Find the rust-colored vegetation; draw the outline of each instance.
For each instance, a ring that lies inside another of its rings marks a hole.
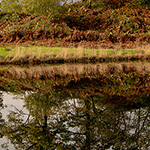
[[[42,16],[31,15],[23,13],[0,13],[0,42],[4,44],[16,44],[24,43],[33,44],[37,44],[53,46],[75,47],[80,46],[88,48],[101,48],[99,47],[108,48],[115,48],[118,43],[122,47],[128,47],[132,48],[138,45],[144,45],[150,42],[150,9],[145,6],[141,6],[132,1],[128,1],[124,2],[120,0],[121,1],[108,1],[107,5],[103,4],[103,7],[98,7],[96,8],[93,4],[90,8],[80,3],[70,4],[69,7],[64,5],[67,9],[63,13],[56,16],[52,19]]]

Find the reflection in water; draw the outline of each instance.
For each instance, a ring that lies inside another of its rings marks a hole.
[[[24,107],[29,111],[24,113],[21,109],[17,109],[9,113],[9,119],[4,123],[2,128],[2,132],[13,144],[16,149],[42,149],[46,150],[51,149],[92,150],[120,149],[124,150],[129,149],[144,149],[146,150],[150,148],[150,107],[131,109],[124,108],[118,107],[114,105],[104,105],[100,103],[97,103],[97,99],[93,97],[84,98],[82,99],[58,98],[57,94],[55,95],[50,92],[45,93],[30,93],[25,96],[24,103]]]
[[[4,123],[4,119],[2,119],[2,112],[1,111],[4,107],[3,102],[2,93],[0,91],[0,129],[2,126],[3,121]],[[4,137],[3,136],[2,132],[0,130],[0,138]]]
[[[3,67],[5,66],[0,66],[0,69],[4,70],[8,70],[8,73],[12,76],[10,77],[14,77],[18,79],[28,79],[26,78],[33,79],[49,79],[59,77],[74,76],[93,76],[95,77],[101,75],[99,74],[108,73],[119,73],[126,72],[124,73],[133,72],[150,72],[150,62],[142,62],[138,61],[140,62],[130,62],[112,63],[108,63],[84,64],[70,64],[52,65],[32,66],[23,66],[25,67],[19,66],[8,66],[10,65]]]

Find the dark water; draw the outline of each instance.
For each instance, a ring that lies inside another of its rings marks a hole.
[[[133,108],[126,108],[111,104],[101,104],[98,100],[91,97],[87,98],[78,99],[74,98],[72,99],[63,97],[61,99],[49,92],[43,93],[39,93],[27,92],[21,95],[16,95],[11,93],[1,92],[0,112],[0,122],[1,126],[0,131],[0,139],[1,149],[8,149],[10,150],[17,149],[25,150],[29,149],[42,150],[59,150],[63,149],[74,150],[136,150],[150,150],[150,107],[145,104],[144,106]]]

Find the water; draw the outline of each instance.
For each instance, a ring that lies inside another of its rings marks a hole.
[[[150,77],[147,72],[150,72],[149,63],[137,62],[122,62],[109,64],[105,63],[97,64],[70,64],[54,65],[32,66],[0,66],[1,70],[8,70],[9,74],[6,75],[2,73],[0,79],[0,92],[0,149],[17,150],[24,150],[28,149],[35,150],[57,150],[61,149],[76,150],[139,150],[150,150],[150,97],[149,93],[150,81]],[[16,83],[16,78],[19,79]],[[34,91],[28,91],[32,89]]]
[[[24,111],[23,108],[23,99],[22,101],[21,97],[16,99],[16,96],[11,93],[1,92],[0,93],[2,94],[1,96],[3,100],[2,103],[3,103],[1,109],[2,118],[3,120],[8,122],[8,115],[9,115],[11,111],[15,111],[17,109],[23,110],[23,111],[27,112],[28,111],[24,109]],[[3,135],[1,139],[0,137],[0,142],[1,144],[5,144],[5,146],[7,145],[4,143],[7,143],[8,147],[6,147],[10,150],[15,150],[14,146],[12,145],[14,144],[11,144],[8,138],[4,136]],[[0,149],[5,149],[3,148],[2,148]]]
[[[6,143],[2,149],[7,149],[11,150],[20,149],[83,149],[91,150],[101,149],[103,150],[120,149],[124,150],[129,149],[139,149],[148,150],[150,147],[150,107],[145,105],[140,107],[132,108],[119,107],[119,106],[111,104],[104,104],[97,102],[97,100],[90,97],[86,99],[72,98],[73,99],[62,97],[64,98],[60,99],[56,96],[50,94],[50,92],[43,93],[39,93],[27,92],[23,94],[19,95],[5,92],[1,91],[2,102],[3,104],[1,107],[2,119],[4,119],[5,124],[1,123],[3,125],[1,129],[3,135],[0,139],[0,144]]]

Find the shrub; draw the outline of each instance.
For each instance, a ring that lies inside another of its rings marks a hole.
[[[145,5],[150,6],[150,0],[133,0],[139,5]]]

